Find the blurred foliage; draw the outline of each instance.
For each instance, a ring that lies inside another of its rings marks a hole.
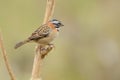
[[[54,14],[54,18],[61,20],[64,24],[65,26],[61,28],[60,35],[56,40],[55,43],[56,48],[50,52],[46,58],[44,59],[42,75],[43,76],[43,80],[120,80],[120,30],[120,0],[74,0],[76,1],[70,0],[57,0]],[[32,66],[34,55],[34,48],[36,44],[35,43],[31,44],[28,44],[23,46],[17,50],[14,50],[14,45],[18,42],[28,37],[34,30],[40,26],[43,20],[46,2],[46,0],[0,0],[0,29],[2,32],[4,38],[4,42],[10,62],[14,71],[16,75],[19,80],[27,80],[30,78]],[[0,54],[0,80],[9,80],[9,78],[2,56],[2,54]]]

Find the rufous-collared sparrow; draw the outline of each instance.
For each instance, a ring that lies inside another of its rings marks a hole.
[[[35,42],[41,45],[49,45],[54,39],[55,37],[56,39],[56,35],[57,36],[59,32],[59,28],[62,26],[64,26],[61,22],[61,21],[54,19],[53,19],[49,21],[45,24],[44,24],[37,29],[37,30],[32,33],[30,37],[29,37],[25,40],[20,42],[15,45],[15,49],[16,49],[24,44],[28,43],[29,42]]]

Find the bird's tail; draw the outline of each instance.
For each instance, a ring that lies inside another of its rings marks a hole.
[[[30,40],[27,39],[27,40],[22,41],[16,44],[14,48],[16,49],[30,41]]]

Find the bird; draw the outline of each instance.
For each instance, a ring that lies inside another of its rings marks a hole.
[[[54,41],[54,39],[58,36],[60,28],[60,27],[65,26],[61,23],[62,22],[56,19],[51,19],[53,20],[50,20],[45,24],[42,25],[31,34],[30,37],[29,37],[26,39],[16,44],[14,48],[16,49],[25,44],[30,42],[34,42],[41,45],[47,45],[51,44],[52,41]]]

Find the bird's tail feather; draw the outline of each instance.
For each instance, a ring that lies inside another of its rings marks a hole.
[[[23,41],[22,41],[16,44],[14,48],[16,49],[30,41],[31,40],[25,40]]]

